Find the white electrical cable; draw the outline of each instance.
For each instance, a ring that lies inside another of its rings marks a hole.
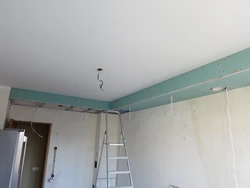
[[[170,98],[171,104],[171,109],[169,114],[167,115],[171,115],[173,111],[173,96],[171,94]]]
[[[187,89],[191,89],[191,88],[205,84],[214,82],[222,79],[227,78],[231,76],[250,71],[250,68],[247,69],[239,71],[237,71],[228,75],[223,76],[216,78],[207,80],[207,81],[196,83],[198,84],[195,84],[172,91],[167,92],[162,94],[151,97],[140,101],[129,104],[122,106],[116,109],[123,109],[127,107],[137,105],[154,99],[162,97],[167,95],[172,94],[183,91]]]
[[[232,151],[233,159],[233,172],[235,183],[235,188],[238,188],[238,182],[236,168],[236,161],[235,146],[233,138],[232,129],[232,122],[230,114],[230,101],[227,87],[226,89],[226,93],[227,103],[227,112],[229,123],[229,134],[231,142]]]
[[[45,138],[43,136],[36,132],[34,128],[33,129],[33,124],[32,123],[35,115],[37,111],[37,108],[36,108],[32,116],[31,123],[31,128],[33,132],[41,138]]]
[[[129,120],[131,120],[131,115],[132,107],[130,105],[129,112]]]

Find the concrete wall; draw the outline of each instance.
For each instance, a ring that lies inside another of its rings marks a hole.
[[[3,129],[4,127],[7,111],[9,101],[10,87],[6,87],[0,86],[0,129]]]
[[[174,104],[173,112],[170,115],[170,105],[163,106],[132,113],[130,120],[128,114],[123,115],[124,128],[127,139],[128,149],[130,157],[132,172],[136,188],[151,188],[155,187],[162,188],[168,188],[170,184],[178,186],[182,188],[234,188],[232,168],[232,153],[229,136],[228,128],[229,122],[227,116],[225,92],[204,97],[177,103]],[[245,88],[237,89],[229,92],[231,107],[232,128],[235,145],[237,173],[239,184],[239,188],[250,188],[250,180],[249,176],[250,172],[250,87]]]
[[[86,114],[73,112],[57,111],[42,109],[38,109],[33,121],[38,122],[52,123],[51,137],[49,147],[49,153],[46,174],[45,188],[67,188],[71,187],[78,188],[88,188],[92,187],[92,182],[93,172],[96,130],[97,124],[97,115],[93,114]],[[35,109],[27,107],[11,106],[10,117],[15,120],[30,121]],[[56,145],[58,148],[56,163],[56,168],[55,173],[56,181],[53,183],[48,183],[47,181],[51,174],[53,159],[53,149]],[[102,115],[101,120],[101,124],[104,124],[104,119]],[[111,115],[109,119],[113,119]]]

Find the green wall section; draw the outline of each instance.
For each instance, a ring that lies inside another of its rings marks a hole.
[[[59,104],[89,108],[106,110],[110,109],[121,110],[129,110],[130,108],[134,111],[150,108],[170,103],[170,96],[172,95],[175,103],[176,102],[212,94],[211,88],[219,86],[225,86],[230,90],[250,85],[250,48],[244,50],[206,65],[180,75],[129,95],[111,102],[107,102],[74,97],[60,95],[27,90],[12,88],[10,96],[11,99],[17,99]]]
[[[107,110],[111,107],[109,107],[109,102],[94,100],[82,98],[68,96],[42,92],[27,90],[15,88],[12,88],[10,94],[10,99],[17,99],[22,100],[35,101],[47,103],[59,104],[64,105],[75,106],[85,108]]]
[[[170,97],[172,94],[175,102],[208,95],[213,93],[211,90],[212,87],[221,86],[225,86],[229,89],[233,89],[245,86],[250,85],[250,71],[247,70],[250,69],[250,48],[244,50],[206,65],[185,73],[175,77],[132,94],[117,100],[113,101],[110,105],[111,109],[120,109],[127,110],[131,107],[132,111],[144,109],[170,103]]]

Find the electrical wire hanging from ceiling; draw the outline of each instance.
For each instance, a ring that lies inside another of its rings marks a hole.
[[[104,83],[103,80],[100,79],[100,72],[104,70],[102,68],[98,68],[97,70],[98,72],[97,79],[100,83],[101,81],[100,86],[100,88],[103,92],[103,87]]]
[[[31,123],[30,121],[31,125],[31,128],[34,133],[41,138],[45,138],[43,136],[36,132],[33,126],[33,123],[32,123],[35,115],[37,111],[37,108],[36,108],[32,116]]]

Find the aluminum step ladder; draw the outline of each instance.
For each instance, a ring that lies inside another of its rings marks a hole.
[[[100,188],[97,185],[98,180],[103,180],[103,179],[107,180],[107,188],[134,188],[132,176],[131,171],[128,154],[126,146],[126,141],[121,120],[121,115],[119,112],[115,111],[107,111],[106,114],[106,128],[103,139],[100,156],[99,158],[97,172],[94,188]],[[109,113],[113,114],[117,114],[119,116],[120,136],[120,142],[118,143],[110,143],[108,137],[108,115]],[[100,169],[101,161],[103,155],[104,145],[106,148],[106,174],[107,178],[99,178],[99,173]],[[125,186],[117,186],[117,181],[118,175],[122,175],[120,174],[127,174],[129,177],[129,184],[131,185]],[[109,148],[112,147],[118,147],[119,151],[118,152],[118,156],[109,156]],[[127,170],[125,171],[123,170],[119,171],[119,164],[120,160],[125,160],[126,162]],[[117,167],[116,171],[112,171],[110,168],[109,163],[112,160],[117,160]],[[111,186],[110,179],[111,181],[112,175],[116,175],[116,181],[115,186]],[[122,149],[124,149],[124,156],[120,156],[121,150]]]

